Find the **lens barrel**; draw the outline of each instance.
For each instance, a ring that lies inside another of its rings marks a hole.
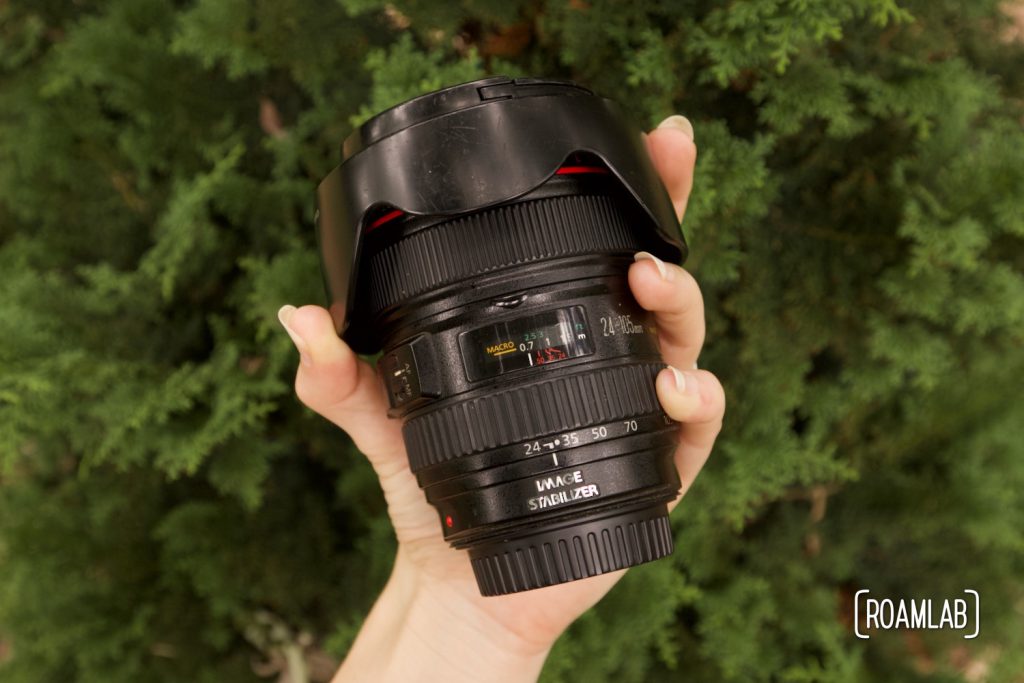
[[[634,252],[645,250],[675,261],[686,253],[670,205],[647,160],[638,136],[612,104],[571,83],[498,77],[428,94],[376,116],[345,142],[345,161],[320,185],[318,227],[325,277],[339,331],[359,352],[383,351],[378,363],[395,418],[401,419],[410,467],[438,514],[445,539],[454,547],[467,549],[482,595],[499,595],[562,583],[628,567],[669,555],[674,545],[666,508],[681,486],[672,459],[678,426],[662,412],[653,383],[662,367],[653,319],[632,297],[625,277]]]

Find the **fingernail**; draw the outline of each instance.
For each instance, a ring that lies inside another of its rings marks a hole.
[[[306,364],[310,363],[308,352],[308,346],[303,338],[294,331],[289,325],[290,320],[297,308],[292,305],[283,305],[278,312],[278,318],[282,326],[293,342],[300,354],[300,362]]]
[[[672,366],[667,366],[672,370],[674,377],[677,390],[682,394],[689,395],[695,395],[699,394],[699,382],[693,372],[683,372]]]
[[[694,129],[692,123],[684,116],[677,114],[668,117],[659,124],[656,128],[669,128],[679,130],[691,138],[691,140],[695,140]]]
[[[649,252],[639,252],[634,255],[635,262],[650,260],[655,264],[662,279],[669,282],[672,278],[672,274],[664,262]]]

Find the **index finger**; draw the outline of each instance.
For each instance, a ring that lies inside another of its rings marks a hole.
[[[628,279],[632,293],[642,308],[655,313],[660,349],[665,363],[681,369],[687,369],[695,367],[705,336],[704,304],[699,287],[693,276],[680,266],[663,262],[647,252],[640,252],[635,256],[636,262],[629,268]]]

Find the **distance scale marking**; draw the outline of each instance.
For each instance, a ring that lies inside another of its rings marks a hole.
[[[502,375],[511,372],[540,366],[593,354],[595,349],[590,328],[582,305],[551,310],[479,327],[459,335],[458,342],[469,381],[477,381]]]

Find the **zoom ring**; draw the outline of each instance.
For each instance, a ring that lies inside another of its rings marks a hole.
[[[423,292],[502,268],[557,257],[623,251],[631,253],[639,250],[641,246],[621,202],[604,195],[571,195],[526,201],[465,216],[424,229],[386,247],[372,256],[369,266],[371,308],[375,315],[391,306]]]
[[[489,596],[506,594],[543,587],[615,571],[671,555],[674,544],[668,516],[662,512],[653,516],[629,515],[563,532],[545,533],[538,537],[509,542],[500,549],[496,546],[487,549],[470,551],[473,570],[482,595]]]
[[[661,411],[653,380],[665,365],[661,363],[644,363],[592,370],[528,385],[453,404],[408,420],[402,428],[411,468],[414,473],[449,460],[565,431]]]

